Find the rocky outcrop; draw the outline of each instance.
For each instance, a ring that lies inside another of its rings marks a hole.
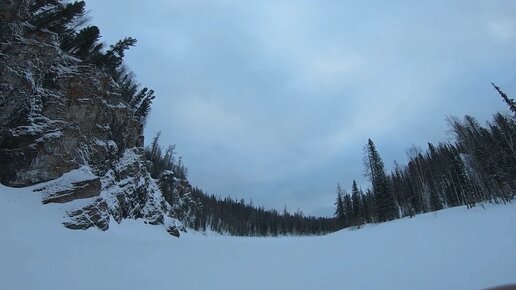
[[[64,203],[72,201],[79,199],[84,199],[99,196],[101,188],[100,178],[93,178],[95,179],[86,180],[72,183],[72,188],[59,191],[53,193],[49,196],[43,199],[43,204],[52,203]]]
[[[107,73],[97,67],[65,54],[59,47],[57,35],[49,31],[36,29],[24,21],[26,1],[9,1],[0,3],[0,183],[9,186],[20,187],[43,183],[36,190],[42,194],[43,203],[64,203],[84,200],[78,207],[68,211],[68,218],[63,225],[72,229],[84,229],[96,227],[102,230],[108,229],[110,217],[119,222],[127,218],[143,218],[150,224],[163,224],[171,218],[177,231],[171,229],[172,235],[178,235],[181,226],[177,219],[187,217],[178,208],[187,208],[183,200],[190,187],[187,181],[176,180],[170,171],[167,176],[170,180],[165,197],[155,180],[148,174],[143,149],[143,126],[141,121],[121,98],[118,85]]]
[[[67,212],[69,220],[62,223],[64,226],[70,229],[87,229],[91,227],[96,227],[101,230],[107,230],[109,226],[110,217],[107,203],[102,199],[96,199],[94,202],[82,208],[75,210]]]
[[[176,237],[180,237],[180,232],[178,228],[174,226],[169,226],[171,227],[167,227],[167,229],[166,229],[169,234]]]
[[[166,170],[160,175],[158,184],[164,199],[170,206],[168,210],[170,216],[178,219],[187,224],[194,224],[193,220],[199,207],[198,201],[193,198],[192,193],[192,187],[186,179],[177,178],[173,171]]]
[[[111,215],[115,220],[119,222],[126,218],[144,218],[149,224],[163,224],[164,218],[168,208],[162,204],[166,203],[155,181],[152,179],[147,171],[140,149],[131,149],[126,151],[118,161],[102,178],[102,196],[108,203]]]
[[[10,186],[24,186],[57,178],[64,173],[88,163],[100,174],[104,174],[123,153],[125,149],[135,147],[143,134],[139,120],[127,106],[118,98],[116,85],[107,74],[90,65],[82,65],[80,61],[63,55],[55,42],[57,36],[49,32],[23,32],[29,29],[20,24],[12,33],[12,40],[1,44],[0,72],[1,78],[0,106],[3,111],[0,117],[0,162],[6,165],[0,172],[0,182]]]

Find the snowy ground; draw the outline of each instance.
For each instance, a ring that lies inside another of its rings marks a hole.
[[[112,228],[105,233],[97,230],[73,231],[61,226],[64,205],[41,205],[39,194],[26,189],[12,189],[0,185],[0,289],[68,289],[181,289],[255,289],[259,290],[318,289],[476,289],[516,282],[516,204],[467,210],[462,207],[369,227],[355,231],[342,231],[323,237],[288,238],[242,238],[188,234],[179,239],[171,237],[161,227],[144,225],[138,221],[125,221],[119,225],[112,223]]]

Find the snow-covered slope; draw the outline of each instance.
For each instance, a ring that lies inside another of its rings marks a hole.
[[[516,281],[516,204],[471,209],[456,208],[350,231],[345,230],[324,237],[246,238],[210,236],[190,232],[180,239],[173,239],[159,226],[149,226],[138,220],[123,220],[120,225],[112,221],[110,231],[104,232],[94,228],[84,231],[71,231],[61,226],[63,209],[75,203],[41,205],[40,194],[32,192],[30,188],[14,189],[0,185],[0,289],[22,289],[155,289],[297,289],[480,289]]]

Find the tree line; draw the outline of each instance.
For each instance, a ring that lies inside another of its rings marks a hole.
[[[147,168],[153,178],[157,179],[164,197],[174,209],[174,213],[186,226],[198,231],[212,231],[217,233],[241,236],[269,236],[292,235],[319,235],[328,233],[338,230],[338,225],[335,218],[329,218],[306,216],[299,210],[292,214],[287,211],[286,207],[281,213],[273,209],[269,210],[261,206],[256,206],[252,202],[246,203],[243,199],[238,200],[227,197],[223,198],[207,194],[201,189],[192,187],[187,180],[187,170],[180,158],[176,158],[175,146],[170,146],[165,149],[159,144],[160,133],[157,133],[145,150],[145,154],[147,161]]]
[[[425,151],[413,145],[407,152],[409,160],[405,167],[395,163],[393,170],[388,174],[385,170],[383,162],[373,142],[369,139],[365,149],[364,170],[372,186],[364,193],[353,180],[351,194],[346,193],[338,184],[335,216],[338,220],[339,227],[360,226],[366,223],[376,223],[438,210],[445,208],[466,205],[468,209],[484,202],[497,204],[511,202],[516,195],[516,119],[508,113],[496,113],[491,121],[482,127],[472,116],[465,116],[463,121],[453,117],[448,119],[449,126],[455,137],[454,141],[435,145],[430,143]],[[511,99],[498,87],[492,84],[506,103],[511,111],[516,114],[516,103]]]
[[[204,231],[209,230],[219,233],[241,236],[270,236],[293,235],[320,235],[334,232],[339,228],[335,218],[304,216],[303,212],[299,210],[294,213],[289,213],[286,208],[282,212],[272,209],[268,210],[261,206],[256,206],[251,203],[247,203],[242,199],[239,201],[230,197],[218,198],[214,195],[209,195],[197,188],[195,188],[192,195],[200,201],[201,206],[193,223],[187,225],[196,230]]]

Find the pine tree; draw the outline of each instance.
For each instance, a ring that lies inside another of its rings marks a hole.
[[[368,191],[367,189],[366,194],[362,194],[362,211],[363,215],[364,223],[372,223],[373,221],[371,205],[371,202],[368,197],[369,189]]]
[[[122,40],[119,40],[115,45],[111,45],[109,50],[106,52],[104,60],[103,60],[111,70],[114,70],[121,66],[125,55],[125,51],[131,47],[136,46],[137,40],[131,37],[127,37]]]
[[[353,215],[352,224],[360,226],[363,222],[362,203],[361,197],[361,193],[359,189],[355,180],[353,180],[352,189],[352,197],[351,195],[353,210]]]
[[[354,217],[353,209],[352,200],[350,196],[347,192],[343,192],[343,201],[346,219],[346,227],[352,225],[353,215]]]
[[[68,53],[77,57],[83,60],[88,60],[88,59],[97,57],[101,54],[101,50],[103,45],[99,43],[100,37],[100,32],[97,26],[90,26],[80,30],[77,34],[68,36],[62,38],[61,43],[61,48]]]
[[[346,215],[344,207],[344,205],[342,197],[342,190],[339,183],[338,183],[337,188],[337,198],[334,204],[336,207],[335,216],[337,219],[342,228],[343,226],[344,228],[346,221]]]
[[[509,107],[510,109],[515,115],[516,117],[516,103],[514,100],[514,99],[509,98],[500,88],[493,83],[491,83],[492,85],[497,91]]]
[[[31,8],[31,10],[34,14],[30,21],[31,24],[37,29],[47,29],[53,32],[60,34],[66,33],[74,30],[75,27],[69,27],[69,25],[84,16],[85,11],[85,1],[77,1],[72,3],[62,4],[61,1],[36,1]]]
[[[398,209],[395,203],[393,195],[390,189],[389,182],[384,170],[384,164],[371,139],[369,139],[366,148],[366,155],[364,160],[365,174],[369,177],[376,200],[377,212],[379,222],[389,221],[399,217]]]
[[[437,163],[439,157],[436,150],[434,145],[428,142],[428,147],[429,147],[426,160],[426,166],[427,175],[429,180],[428,185],[429,183],[430,199],[430,205],[431,211],[442,210],[443,206],[441,197],[439,193],[440,187],[439,188],[440,183],[441,169],[440,171],[441,166]]]

